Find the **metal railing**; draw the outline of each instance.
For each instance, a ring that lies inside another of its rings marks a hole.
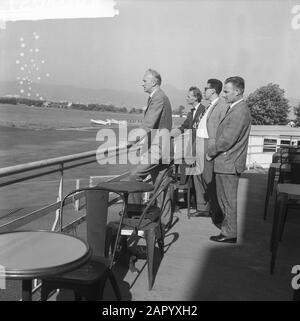
[[[60,173],[59,182],[59,186],[57,196],[57,201],[44,207],[38,209],[0,225],[0,233],[11,231],[42,217],[52,212],[56,212],[56,214],[52,228],[53,231],[56,228],[59,215],[60,201],[62,200],[64,192],[64,172],[73,168],[85,166],[97,162],[96,151],[89,151],[81,153],[60,157],[43,160],[4,168],[0,168],[0,187],[7,186],[55,173]],[[253,164],[258,163],[253,160],[253,155],[266,155],[266,153],[262,151],[252,151],[253,148],[263,148],[262,144],[257,145],[249,145],[248,147],[247,164],[248,168]],[[97,151],[104,156],[104,153],[115,152],[117,156],[126,153],[131,144],[123,147],[112,147],[108,149],[103,149]],[[127,176],[128,172],[111,179],[112,180],[118,180]],[[81,199],[82,195],[75,195],[75,200]],[[70,199],[67,203],[68,205],[71,201]],[[267,162],[263,164],[268,164],[271,162]]]
[[[64,175],[65,171],[76,167],[84,166],[88,164],[94,163],[102,159],[97,157],[97,153],[103,155],[107,153],[115,152],[117,156],[127,152],[127,149],[132,145],[128,145],[123,147],[114,147],[95,151],[91,151],[60,157],[33,162],[9,167],[1,168],[0,171],[0,187],[8,186],[54,173],[60,173],[59,181],[59,185],[57,201],[42,208],[41,208],[0,225],[0,232],[7,232],[16,229],[55,211],[56,213],[53,225],[52,230],[56,228],[59,216],[60,203],[63,197],[64,189]],[[127,176],[129,172],[126,172],[110,180],[118,180]],[[74,196],[77,200],[81,198],[82,194]],[[69,225],[78,224],[77,220]],[[65,226],[66,230],[71,226]],[[21,173],[21,177],[15,177],[16,175],[20,176]],[[72,201],[70,199],[67,204]]]

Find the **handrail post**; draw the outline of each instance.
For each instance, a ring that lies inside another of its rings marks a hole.
[[[62,201],[63,197],[63,193],[64,173],[64,163],[61,163],[60,166],[60,178],[59,189],[58,193],[57,202]],[[56,230],[57,225],[59,222],[59,226],[61,230],[62,228],[62,217],[60,211],[60,209],[57,209],[54,223],[52,227],[52,231]]]

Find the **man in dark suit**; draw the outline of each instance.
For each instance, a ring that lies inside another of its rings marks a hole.
[[[221,233],[216,236],[211,236],[210,239],[217,242],[237,243],[237,195],[238,183],[240,175],[245,169],[248,145],[251,123],[251,116],[247,105],[243,98],[245,84],[243,78],[237,77],[231,77],[225,80],[224,93],[224,100],[230,104],[224,118],[220,123],[217,129],[215,141],[209,145],[206,157],[208,161],[214,161],[214,171],[216,174],[216,184],[218,201],[223,213],[224,217],[221,227]]]
[[[136,180],[140,181],[147,177],[150,173],[153,183],[161,170],[167,167],[167,163],[163,162],[163,158],[169,159],[170,144],[169,135],[172,128],[172,111],[169,99],[160,87],[161,83],[161,77],[159,73],[152,69],[148,69],[145,73],[142,86],[143,86],[145,92],[149,94],[147,105],[141,127],[146,135],[146,137],[142,140],[141,157],[142,160],[140,165],[134,167],[131,171],[130,180]],[[133,194],[134,203],[140,203],[140,197],[136,198]],[[161,144],[158,138],[164,136]]]
[[[193,86],[189,88],[186,99],[187,103],[191,108],[187,115],[185,120],[180,127],[174,128],[171,132],[171,137],[177,137],[182,134],[190,135],[188,142],[188,146],[185,146],[184,155],[179,155],[179,157],[186,161],[189,165],[191,161],[184,158],[188,155],[193,156],[193,160],[196,156],[196,132],[199,122],[202,117],[205,110],[205,105],[201,104],[202,98],[202,94],[199,88]],[[201,184],[201,179],[199,176],[202,170],[199,170],[199,174],[193,173],[193,179],[196,198],[197,208],[199,203],[201,203],[201,196],[199,197],[199,191],[200,187],[197,185]],[[178,144],[182,144],[182,140],[178,140]],[[186,150],[189,153],[185,153]],[[177,144],[175,141],[175,145]],[[198,167],[202,167],[201,165]]]

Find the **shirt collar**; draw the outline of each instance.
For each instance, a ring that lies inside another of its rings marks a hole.
[[[241,98],[241,99],[237,101],[232,104],[231,103],[230,109],[234,106],[245,99]]]
[[[195,113],[196,112],[201,103],[200,102],[194,107],[193,108],[195,109]]]
[[[210,106],[212,106],[216,104],[219,99],[219,97],[215,98],[210,104]]]
[[[152,98],[154,94],[158,89],[159,88],[155,88],[149,95],[151,99]]]

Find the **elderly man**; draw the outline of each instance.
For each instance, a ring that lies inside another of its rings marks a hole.
[[[159,73],[152,69],[148,69],[145,73],[143,79],[143,87],[145,92],[149,95],[145,112],[141,127],[146,134],[143,144],[141,159],[143,160],[140,164],[132,169],[130,177],[130,180],[141,180],[145,178],[150,174],[154,183],[160,170],[164,169],[169,164],[163,164],[162,159],[162,147],[159,141],[158,136],[163,132],[167,139],[168,147],[169,145],[169,132],[172,128],[172,111],[169,99],[160,87],[162,81]],[[140,203],[141,200],[140,195],[133,194],[131,200],[135,203]]]
[[[208,148],[206,159],[209,161],[214,161],[214,171],[216,174],[216,184],[218,201],[223,213],[224,217],[221,227],[221,233],[216,236],[211,236],[210,240],[217,242],[230,243],[237,243],[237,191],[240,174],[244,171],[246,163],[248,144],[251,122],[251,116],[246,102],[244,101],[243,96],[245,85],[244,78],[237,77],[231,77],[225,80],[224,93],[224,100],[230,104],[225,115],[225,116],[218,126],[215,140]]]

